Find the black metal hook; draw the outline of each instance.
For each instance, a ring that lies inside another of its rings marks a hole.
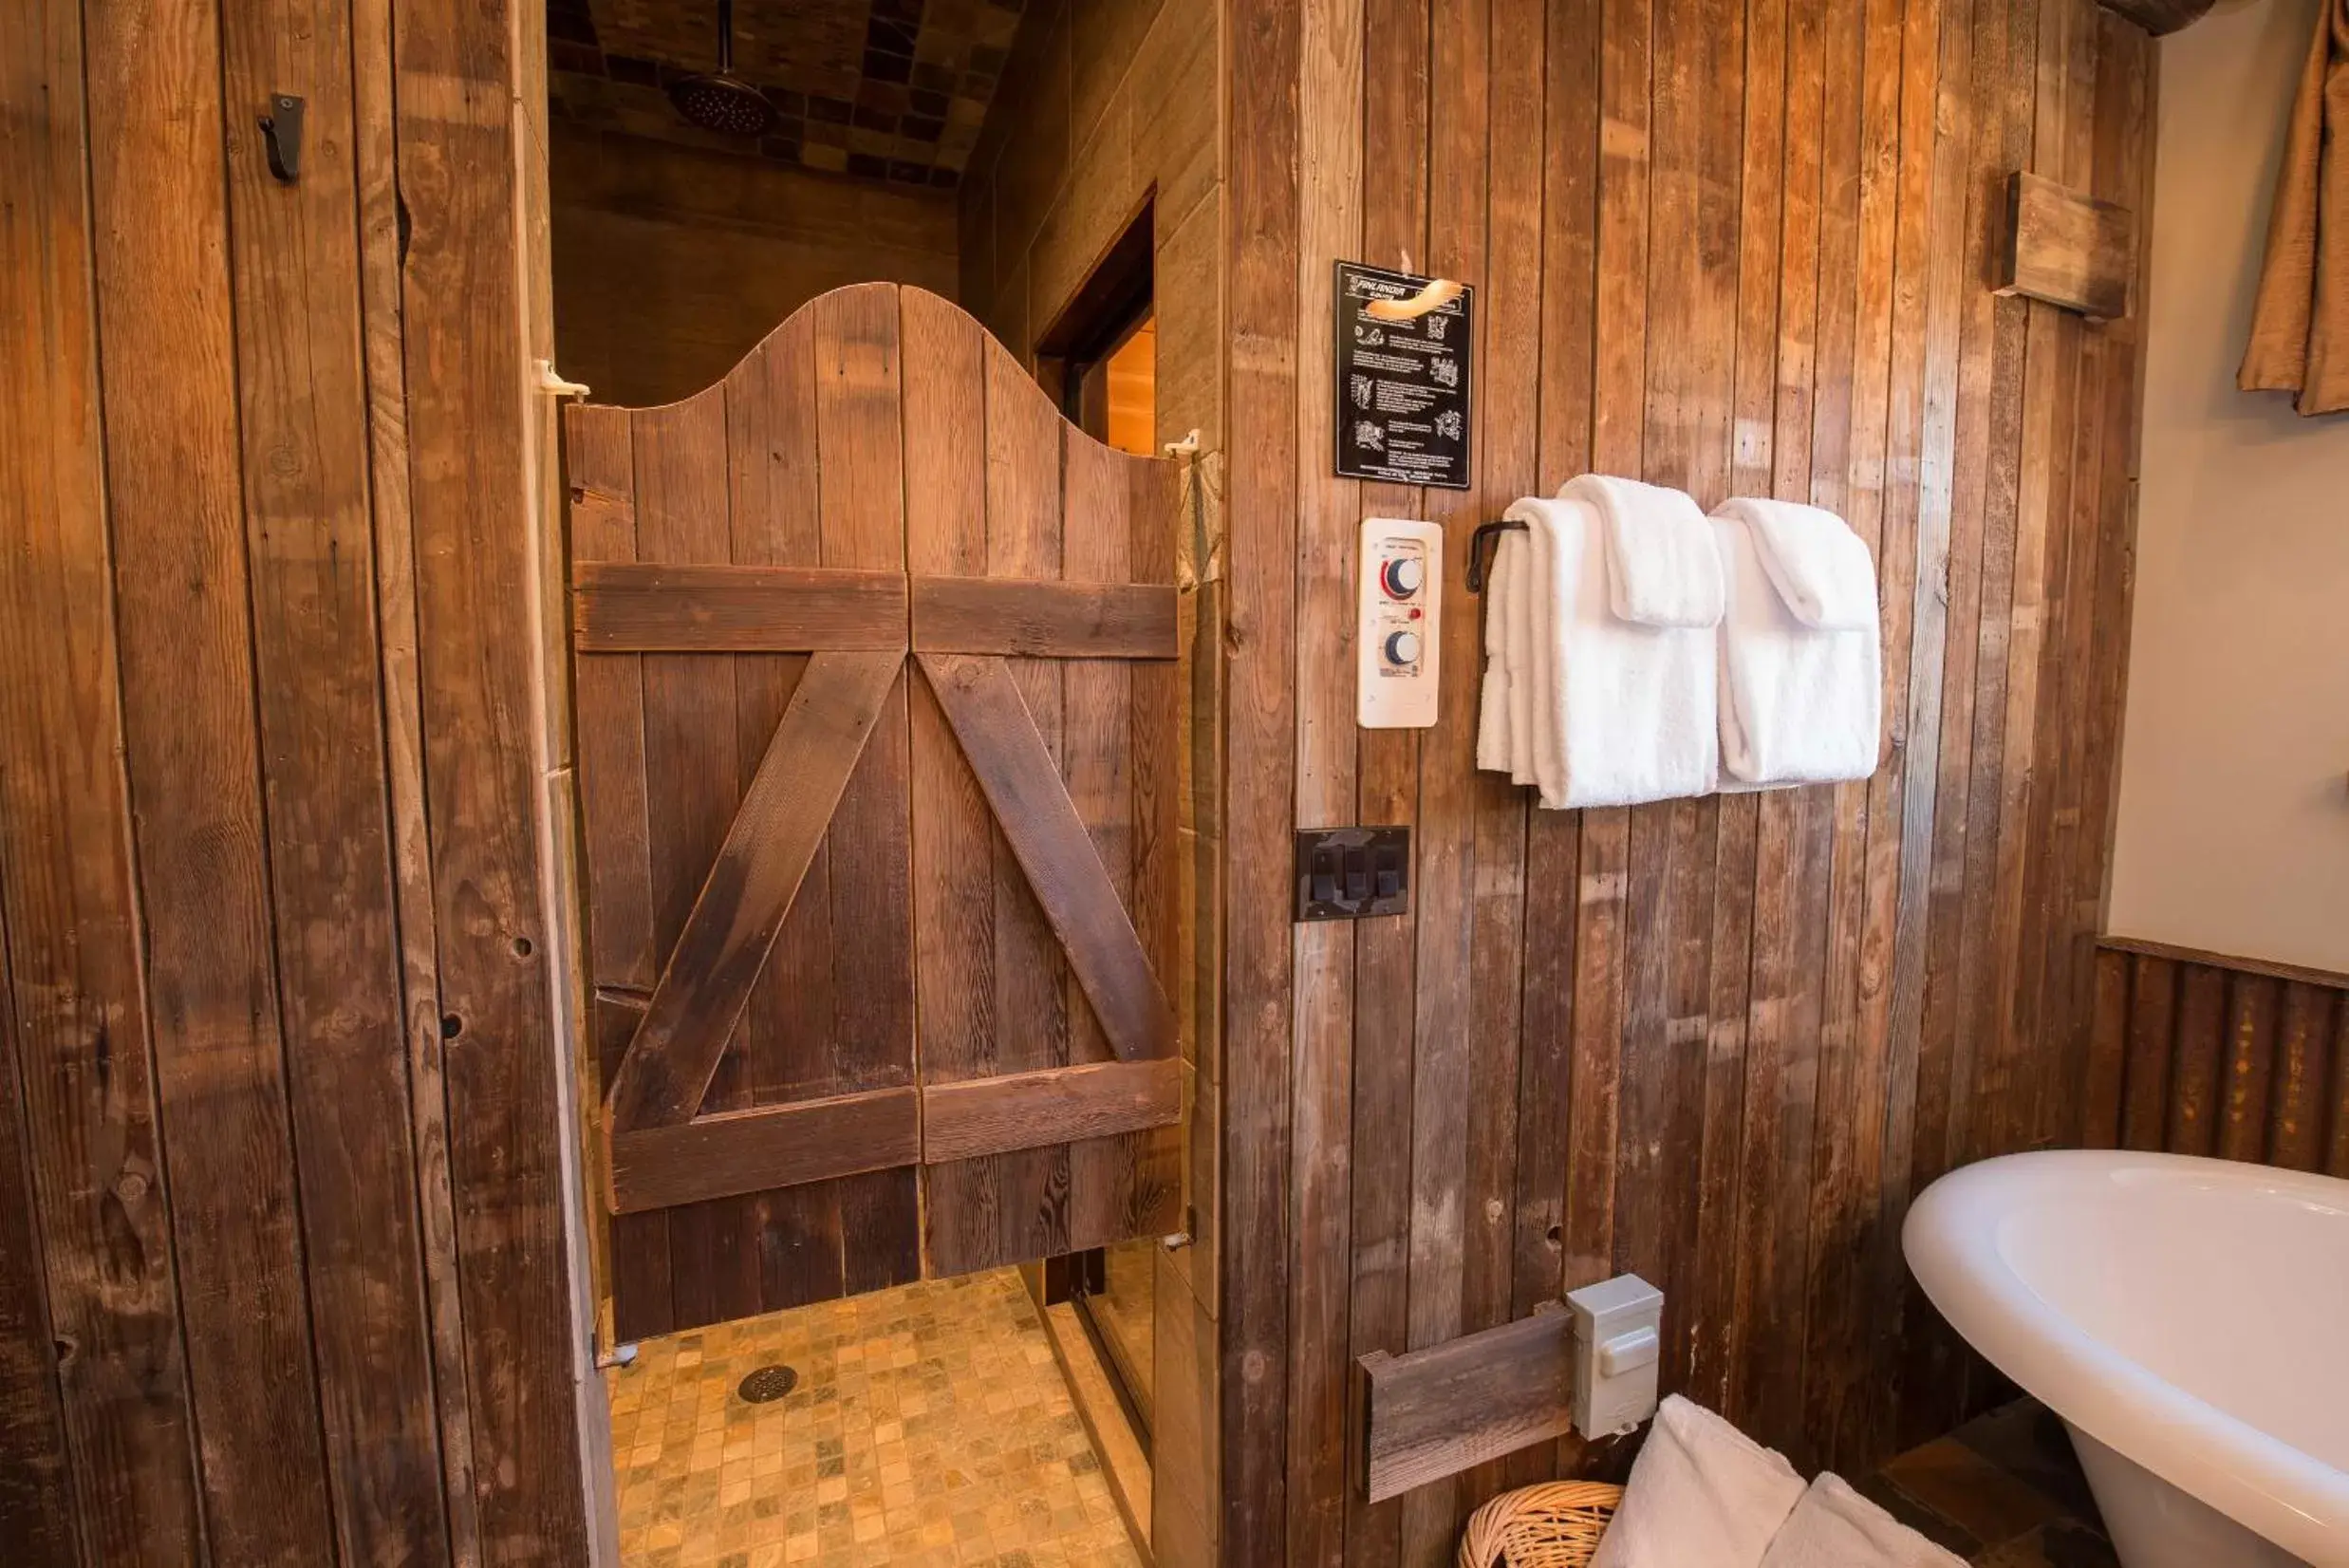
[[[1480,525],[1472,533],[1469,552],[1464,574],[1465,586],[1470,592],[1481,594],[1485,585],[1486,575],[1484,546],[1488,536],[1495,536],[1503,532],[1524,532],[1529,526],[1522,520],[1503,519]]]
[[[268,161],[272,176],[282,183],[293,183],[299,178],[305,100],[297,96],[279,94],[272,96],[270,114],[261,117],[258,122],[265,139]]]

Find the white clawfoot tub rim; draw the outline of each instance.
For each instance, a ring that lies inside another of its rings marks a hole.
[[[2169,1483],[2313,1564],[2349,1565],[2349,1475],[2184,1391],[2100,1340],[2038,1295],[2002,1254],[1997,1218],[2023,1207],[2052,1182],[2078,1182],[2133,1169],[2203,1178],[2343,1209],[2349,1185],[2336,1179],[2189,1156],[2066,1149],[2010,1155],[1966,1167],[1942,1178],[1915,1201],[1904,1224],[1903,1251],[1925,1294],[1964,1338],[2017,1384],[2079,1429]]]

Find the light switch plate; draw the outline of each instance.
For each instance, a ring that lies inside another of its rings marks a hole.
[[[1409,910],[1410,831],[1407,825],[1383,827],[1296,830],[1294,840],[1295,920],[1301,921],[1336,920],[1406,913]]]
[[[1439,524],[1410,519],[1368,518],[1361,524],[1357,647],[1358,682],[1357,723],[1365,728],[1423,728],[1434,725],[1438,715],[1444,537]]]
[[[1626,1274],[1567,1294],[1575,1329],[1574,1425],[1586,1438],[1597,1439],[1631,1431],[1656,1410],[1661,1340],[1662,1293],[1635,1275]]]

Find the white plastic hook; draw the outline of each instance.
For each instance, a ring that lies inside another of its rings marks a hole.
[[[535,362],[539,389],[559,398],[569,396],[585,398],[590,394],[591,388],[586,384],[566,380],[557,373],[550,360],[540,359]]]

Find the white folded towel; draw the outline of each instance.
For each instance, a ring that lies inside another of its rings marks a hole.
[[[1506,515],[1528,525],[1524,534],[1504,534],[1489,588],[1501,625],[1497,641],[1488,630],[1487,688],[1480,715],[1479,765],[1498,769],[1504,755],[1513,779],[1538,787],[1541,805],[1554,809],[1621,805],[1709,793],[1720,780],[1714,630],[1658,626],[1621,620],[1611,607],[1605,531],[1596,507],[1581,500],[1523,498]],[[1507,746],[1489,733],[1505,716]]]
[[[1741,519],[1753,531],[1764,570],[1793,614],[1806,625],[1822,630],[1874,629],[1877,624],[1877,587],[1873,562],[1866,545],[1836,513],[1801,503],[1763,498],[1741,497],[1724,502],[1714,514]]]
[[[1619,619],[1648,625],[1694,629],[1718,625],[1724,611],[1724,588],[1719,562],[1703,512],[1685,492],[1616,476],[1585,473],[1560,488],[1559,498],[1582,500],[1597,509],[1605,524],[1611,607]]]
[[[1534,535],[1529,530],[1502,534],[1497,553],[1507,560],[1510,574],[1506,593],[1509,607],[1506,656],[1513,673],[1509,701],[1510,746],[1507,765],[1514,784],[1537,786],[1537,693],[1546,682],[1546,663],[1537,658],[1537,648],[1547,644],[1549,601],[1535,591],[1537,572]]]
[[[1514,784],[1542,788],[1545,797],[1560,788],[1553,711],[1555,593],[1543,586],[1553,584],[1555,558],[1551,538],[1521,501],[1505,515],[1524,527],[1501,533],[1486,580],[1485,678],[1481,700],[1477,766],[1482,770],[1508,773]]]
[[[1833,1473],[1822,1472],[1802,1496],[1762,1558],[1762,1568],[1963,1568],[1963,1560],[1903,1524]]]
[[[1759,1568],[1772,1540],[1804,1494],[1804,1484],[1782,1456],[1753,1442],[1721,1417],[1675,1394],[1665,1399],[1631,1470],[1623,1497],[1592,1561],[1592,1568]]]
[[[1481,692],[1476,764],[1480,771],[1511,772],[1512,734],[1510,720],[1513,675],[1507,653],[1511,607],[1502,562],[1514,535],[1502,534],[1485,583],[1483,637],[1484,673]]]
[[[1842,631],[1814,626],[1793,608],[1767,570],[1747,502],[1729,502],[1711,519],[1724,569],[1727,607],[1719,640],[1721,768],[1728,788],[1763,787],[1867,778],[1877,766],[1881,719],[1881,655],[1873,584],[1859,599],[1865,604],[1864,626]],[[1863,558],[1867,548],[1837,520],[1822,513],[1842,529]]]

